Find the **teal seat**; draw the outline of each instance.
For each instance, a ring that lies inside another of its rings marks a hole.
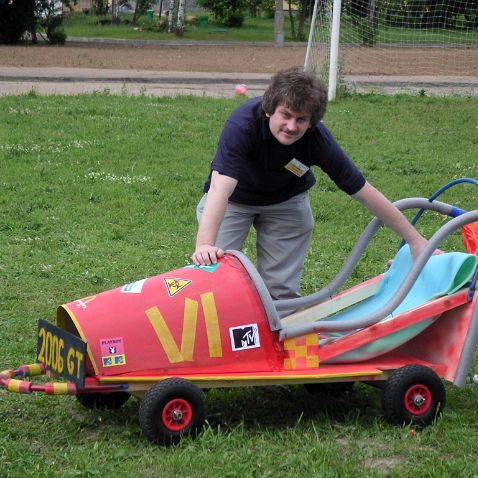
[[[459,252],[438,254],[431,257],[421,272],[413,286],[405,298],[393,312],[382,320],[389,320],[406,311],[411,310],[433,299],[454,293],[466,285],[471,279],[478,265],[478,256]],[[390,301],[411,269],[413,262],[408,244],[399,250],[390,268],[384,275],[379,287],[374,295],[366,300],[323,320],[329,321],[350,320],[366,316],[377,311]],[[434,321],[430,318],[370,343],[333,359],[334,363],[340,362],[363,361],[393,350],[420,333]],[[321,344],[342,337],[341,333],[321,334]]]

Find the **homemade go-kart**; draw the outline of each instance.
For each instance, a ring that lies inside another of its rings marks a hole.
[[[429,425],[445,406],[445,392],[442,379],[463,387],[472,362],[478,333],[478,295],[475,290],[478,266],[478,210],[468,212],[435,199],[442,191],[457,183],[468,182],[478,185],[478,181],[464,178],[445,186],[429,199],[415,198],[397,201],[399,209],[420,208],[415,220],[426,210],[433,210],[452,218],[433,235],[423,253],[413,263],[407,246],[401,247],[391,266],[385,273],[334,295],[350,275],[380,224],[377,217],[368,225],[340,271],[330,284],[314,294],[297,299],[272,301],[257,270],[243,254],[231,250],[216,264],[206,267],[188,266],[62,305],[57,309],[57,327],[44,320],[39,320],[37,363],[0,373],[0,384],[6,390],[19,393],[75,394],[80,403],[88,407],[103,406],[119,407],[132,395],[140,397],[139,420],[145,436],[154,441],[166,444],[176,443],[183,435],[194,434],[201,428],[206,416],[205,398],[201,389],[280,384],[351,384],[358,381],[381,386],[383,414],[393,424]],[[461,227],[468,253],[458,252],[431,255],[447,236]],[[32,383],[25,378],[46,373],[65,378],[66,382]]]

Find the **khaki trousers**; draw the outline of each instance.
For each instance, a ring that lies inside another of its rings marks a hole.
[[[257,269],[274,300],[295,298],[300,296],[300,282],[306,254],[310,244],[314,222],[307,191],[281,203],[264,206],[253,206],[229,202],[218,235],[215,246],[225,249],[242,250],[245,241],[252,225],[256,231]],[[199,222],[202,213],[207,195],[204,195],[197,206],[197,217]]]

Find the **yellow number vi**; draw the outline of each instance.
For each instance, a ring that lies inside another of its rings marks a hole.
[[[186,361],[193,361],[197,324],[198,302],[186,297],[185,302],[183,328],[180,349],[175,341],[167,324],[158,308],[155,306],[145,311],[148,318],[171,364]],[[220,333],[217,313],[213,292],[201,294],[201,302],[204,314],[209,352],[210,357],[222,357],[222,349]]]

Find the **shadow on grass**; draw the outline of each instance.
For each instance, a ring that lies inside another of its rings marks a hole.
[[[305,421],[318,419],[322,422],[344,422],[351,421],[362,424],[366,427],[370,424],[371,419],[380,415],[379,392],[371,387],[364,385],[357,385],[352,390],[345,392],[328,392],[313,394],[309,393],[303,386],[279,387],[251,387],[234,389],[212,390],[207,394],[208,415],[207,420],[212,427],[220,426],[224,429],[229,426],[233,427],[243,423],[244,428],[252,430],[258,427],[262,428],[285,428],[296,425],[298,421]]]
[[[353,424],[367,429],[380,415],[380,394],[378,390],[363,384],[358,384],[347,392],[328,392],[311,394],[302,386],[247,387],[224,389],[213,389],[206,392],[207,421],[211,429],[219,428],[226,432],[241,426],[244,431],[256,432],[260,430],[278,430],[296,426],[299,422],[304,423],[317,421],[323,424]],[[119,434],[135,441],[141,436],[138,420],[139,400],[132,398],[119,410],[97,409],[88,410],[77,403],[69,410],[70,419],[76,422],[77,429],[86,435],[98,432],[98,428],[104,428],[103,433],[110,435]]]

